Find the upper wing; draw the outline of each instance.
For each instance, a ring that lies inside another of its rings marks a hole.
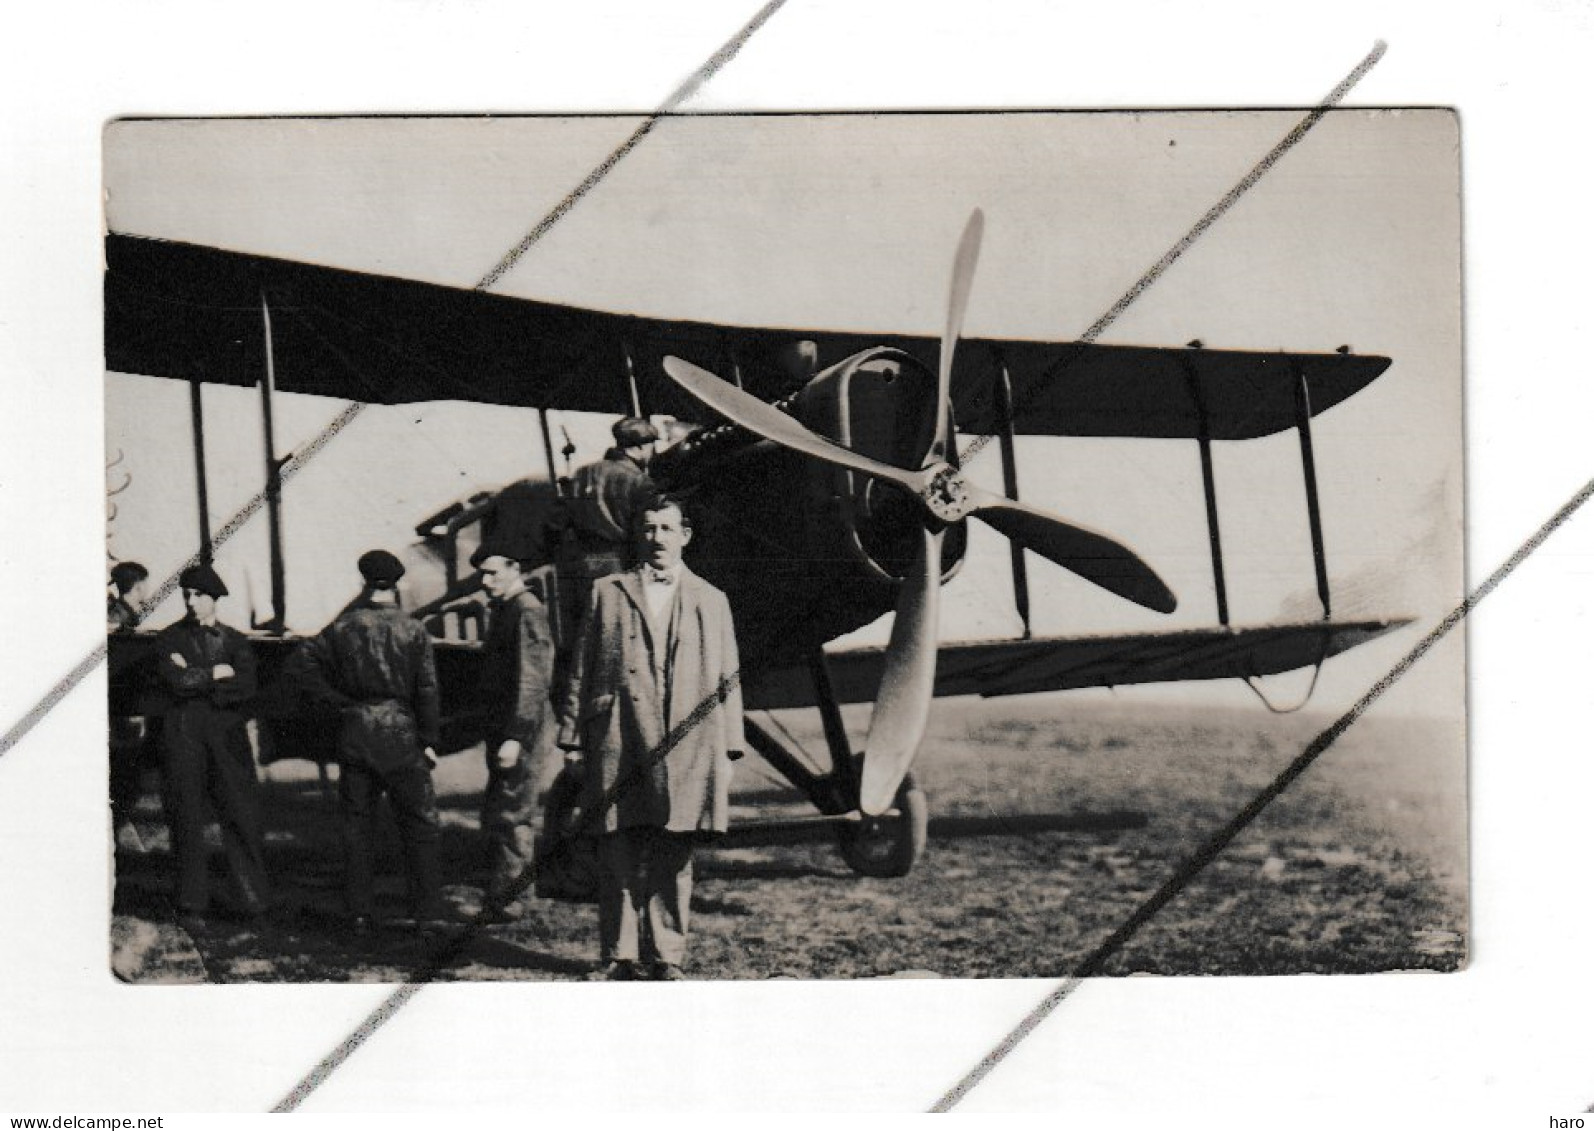
[[[988,697],[1078,688],[1269,675],[1306,667],[1357,646],[1411,622],[1402,619],[1336,623],[1323,621],[1242,628],[1216,628],[1151,634],[1041,638],[942,645],[939,651],[935,690],[936,697],[976,694]],[[826,660],[839,703],[872,701],[879,685],[884,649],[868,648],[830,654]],[[802,707],[815,704],[813,685],[805,668],[757,673],[744,681],[745,702],[749,709]]]
[[[106,364],[112,371],[252,386],[263,371],[262,296],[270,303],[277,388],[378,404],[451,400],[610,413],[629,412],[628,356],[645,411],[695,419],[703,410],[663,374],[662,358],[671,353],[722,375],[739,374],[743,389],[767,401],[788,394],[804,379],[777,363],[787,346],[812,341],[820,369],[875,344],[905,349],[934,370],[940,345],[934,337],[730,326],[602,312],[182,243],[112,233],[106,237]],[[1295,424],[1297,376],[1305,381],[1309,412],[1320,412],[1365,387],[1390,364],[1382,357],[1137,347],[975,338],[959,342],[953,381],[954,413],[961,432],[998,431],[995,392],[1004,365],[1011,381],[1014,429],[1027,434],[1240,438],[1270,434]]]

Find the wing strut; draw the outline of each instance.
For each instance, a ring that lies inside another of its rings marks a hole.
[[[1220,624],[1227,627],[1230,623],[1218,512],[1209,415],[1199,378],[1199,374],[1190,356],[1186,354],[1180,358],[1197,419],[1197,438],[1201,464],[1218,618]],[[1188,349],[1201,349],[1198,339],[1188,344]]]
[[[622,339],[621,348],[627,385],[631,404],[631,416],[642,417],[642,410],[632,351],[628,342]]]
[[[555,460],[553,443],[547,415],[548,409],[541,407],[536,409],[550,483],[554,485],[556,491],[559,491],[560,483]]]
[[[810,660],[810,669],[825,737],[832,759],[832,775],[841,787],[843,796],[854,799],[858,794],[859,770],[857,755],[853,750],[845,728],[827,658],[822,649],[816,649]]]
[[[281,471],[285,462],[276,457],[273,404],[275,383],[274,353],[271,314],[266,294],[263,288],[260,293],[264,349],[264,363],[260,383],[266,480],[265,492],[267,507],[270,563],[271,615],[266,622],[252,626],[280,635],[285,629],[285,573],[282,540],[282,484]]]
[[[1331,600],[1327,570],[1311,432],[1311,413],[1310,392],[1304,367],[1297,361],[1291,361],[1294,369],[1296,421],[1299,438],[1317,588],[1325,620],[1331,619]]]
[[[200,540],[199,555],[201,563],[209,565],[213,559],[213,548],[211,539],[208,506],[208,480],[206,466],[204,432],[204,417],[202,397],[202,382],[197,377],[189,380],[192,437],[196,469],[196,491]]]
[[[996,385],[998,422],[1000,427],[999,441],[1006,497],[1019,501],[1013,416],[1011,377],[1005,357],[998,354],[998,378]],[[1029,594],[1024,546],[1015,540],[1009,540],[1009,544],[1015,603],[1023,628],[1023,638],[1028,639],[1032,636]]]

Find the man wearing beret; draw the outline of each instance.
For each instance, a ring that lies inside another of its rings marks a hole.
[[[171,700],[164,719],[162,754],[167,813],[178,868],[177,909],[188,926],[202,929],[210,900],[206,843],[207,799],[219,823],[232,886],[235,912],[252,919],[265,913],[268,897],[253,754],[246,730],[245,705],[256,695],[255,656],[241,633],[217,621],[216,605],[229,591],[209,564],[185,568],[178,580],[188,615],[159,634],[155,644],[157,678]]]
[[[526,532],[513,532],[487,541],[471,558],[491,599],[482,682],[487,718],[486,752],[488,779],[480,817],[489,852],[486,912],[489,918],[513,922],[526,912],[522,895],[530,885],[539,787],[552,762],[554,731],[551,696],[554,674],[555,652],[547,609],[546,567],[535,568],[539,548]]]
[[[405,571],[399,559],[384,549],[367,551],[357,562],[364,583],[358,598],[316,637],[305,644],[300,656],[313,698],[338,712],[339,801],[345,859],[345,891],[354,934],[365,935],[373,929],[375,909],[373,851],[374,825],[379,799],[386,793],[397,825],[404,861],[410,915],[421,930],[441,919],[438,812],[431,774],[440,727],[440,700],[432,640],[422,625],[400,607],[396,586]]]

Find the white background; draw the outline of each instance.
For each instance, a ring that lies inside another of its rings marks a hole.
[[[1449,104],[1461,110],[1466,222],[1470,581],[1480,582],[1591,476],[1583,266],[1591,257],[1587,131],[1594,11],[1588,4],[1342,5],[1288,17],[1271,5],[1128,3],[1065,14],[1039,3],[853,5],[791,0],[691,105],[698,108],[1307,105],[1323,97],[1382,38],[1390,51],[1348,100],[1356,105]],[[0,57],[0,381],[0,514],[4,640],[0,725],[10,725],[102,638],[92,594],[103,581],[99,154],[102,122],[120,114],[650,109],[753,14],[752,3],[588,4],[580,11],[507,3],[274,4],[248,8],[158,3],[33,5],[9,16]],[[1451,1126],[1540,1126],[1594,1102],[1587,944],[1591,929],[1587,647],[1592,518],[1580,514],[1483,605],[1470,623],[1474,880],[1473,965],[1462,975],[1098,982],[1083,987],[968,1098],[962,1110],[1049,1110],[1092,1126],[1195,1119],[1235,1126],[1431,1120]],[[595,1109],[909,1111],[926,1107],[961,1077],[1049,988],[1030,982],[941,983],[661,987],[453,986],[427,988],[305,1104],[307,1112]],[[387,995],[382,987],[129,988],[112,982],[105,959],[106,859],[100,830],[66,818],[103,793],[103,674],[95,674],[0,763],[0,1110],[42,1112],[263,1111]]]

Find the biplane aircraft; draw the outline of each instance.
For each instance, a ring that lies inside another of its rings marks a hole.
[[[667,416],[701,425],[654,459],[654,478],[689,498],[695,524],[688,563],[727,594],[734,613],[748,709],[817,707],[830,753],[829,770],[816,770],[780,736],[748,715],[747,743],[814,803],[817,822],[834,823],[848,864],[867,875],[905,875],[924,848],[929,806],[910,772],[935,696],[998,696],[1165,681],[1249,679],[1315,666],[1407,622],[1333,617],[1312,448],[1312,420],[1369,386],[1391,360],[1349,352],[1290,353],[959,337],[981,239],[976,211],[955,257],[943,338],[671,321],[598,311],[114,232],[106,236],[106,359],[109,370],[189,382],[196,411],[203,383],[260,387],[267,438],[266,494],[273,513],[273,616],[254,637],[266,671],[279,670],[292,638],[283,633],[283,570],[275,523],[283,464],[270,440],[274,390],[382,404],[458,400],[533,409],[540,423],[548,471],[497,496],[450,507],[416,527],[438,564],[437,596],[416,609],[440,638],[440,668],[455,750],[475,741],[467,721],[474,683],[476,579],[463,563],[474,540],[503,522],[544,524],[561,505],[549,410]],[[1032,636],[1024,551],[1035,552],[1135,605],[1166,614],[1178,601],[1153,568],[1116,541],[1019,500],[1016,436],[1186,439],[1200,450],[1206,520],[1218,623],[1202,628],[1086,636]],[[1297,431],[1321,617],[1292,623],[1231,624],[1212,455],[1214,443],[1243,441]],[[938,633],[940,589],[966,558],[970,517],[986,523],[1010,539],[1014,595],[1025,631],[1012,639],[942,644]],[[264,711],[279,751],[326,758],[325,733],[282,704]],[[971,484],[960,469],[959,435],[998,445],[1005,490],[999,495]],[[831,651],[826,645],[894,610],[887,645]],[[839,707],[874,702],[865,748],[853,750]],[[111,640],[113,679],[135,670],[148,635]]]

